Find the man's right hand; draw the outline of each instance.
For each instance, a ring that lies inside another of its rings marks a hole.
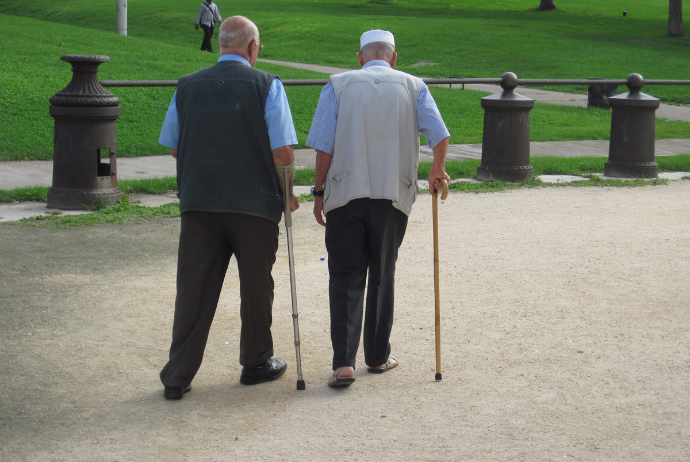
[[[443,167],[432,165],[432,168],[430,170],[428,180],[429,187],[429,191],[431,195],[438,194],[442,189],[442,184],[441,180],[445,180],[450,184],[451,179]]]
[[[199,26],[199,24],[196,24],[195,26],[195,30],[198,30]]]
[[[438,194],[438,192],[442,190],[442,185],[441,180],[445,179],[449,184],[451,179],[445,170],[445,162],[449,144],[449,136],[435,145],[432,150],[434,158],[429,174],[428,180],[429,188],[429,192],[431,195]]]
[[[323,196],[315,196],[314,210],[314,214],[317,222],[323,226],[327,226],[326,225],[325,217],[323,213]]]
[[[297,197],[293,195],[295,194],[290,194],[289,203],[290,208],[291,212],[294,212],[300,207]]]

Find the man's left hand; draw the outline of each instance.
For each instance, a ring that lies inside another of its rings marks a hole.
[[[323,212],[323,196],[318,196],[313,199],[315,199],[313,212],[317,222],[323,226],[327,226]]]

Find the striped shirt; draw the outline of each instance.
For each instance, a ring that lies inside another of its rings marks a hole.
[[[209,4],[203,1],[200,5],[199,10],[197,15],[196,24],[202,24],[207,25],[213,27],[215,23],[214,20],[214,16],[218,22],[223,22],[219,11],[215,3]]]
[[[331,81],[322,90],[307,141],[306,145],[329,154],[333,155],[334,149],[337,117],[339,107]],[[417,101],[417,123],[419,132],[425,135],[428,146],[432,148],[444,139],[450,136],[433,97],[429,91],[427,85],[423,83]],[[364,65],[363,69],[371,66],[380,65],[391,67],[388,63],[382,60],[372,60]]]

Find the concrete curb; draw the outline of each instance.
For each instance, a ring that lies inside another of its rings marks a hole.
[[[0,189],[12,189],[30,186],[52,186],[52,161],[21,161],[19,162],[0,162]],[[169,155],[162,156],[136,157],[117,158],[118,179],[135,180],[176,176],[176,161]],[[531,157],[553,156],[558,157],[583,157],[587,156],[602,157],[608,156],[609,140],[584,140],[579,141],[545,142],[537,141],[530,143]],[[661,156],[684,154],[690,154],[690,140],[657,140],[655,144],[655,156]],[[450,146],[447,158],[456,160],[469,159],[481,159],[481,143],[476,144],[458,144]],[[314,168],[315,154],[314,149],[297,149],[294,154],[297,168]],[[423,145],[420,150],[420,161],[429,161],[433,159],[431,149]]]
[[[92,212],[86,211],[61,211],[47,208],[47,204],[43,202],[16,202],[8,204],[0,204],[0,222],[12,222],[31,217],[51,214],[68,215],[76,215]],[[152,207],[179,201],[174,192],[165,194],[136,194],[130,195],[130,203]],[[537,177],[545,183],[567,183],[579,181],[587,181],[586,177],[567,175],[542,175]],[[663,172],[658,175],[659,179],[678,180],[690,175],[690,172]],[[298,196],[310,193],[311,186],[294,186],[294,194]],[[478,180],[461,178],[451,181],[451,183],[482,183]],[[428,181],[419,179],[418,184],[419,189],[428,189]],[[607,177],[602,174],[594,174],[603,179],[621,179],[617,178]]]

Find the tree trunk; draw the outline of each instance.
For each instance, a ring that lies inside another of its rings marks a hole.
[[[677,37],[681,37],[685,35],[684,32],[682,16],[682,0],[669,0],[669,9],[668,32],[670,36]]]
[[[540,3],[539,10],[543,11],[548,10],[552,10],[557,9],[554,3],[554,0],[540,0]]]

